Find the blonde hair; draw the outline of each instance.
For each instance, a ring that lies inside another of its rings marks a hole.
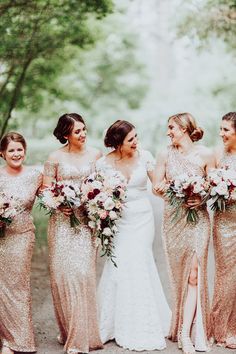
[[[200,140],[203,136],[204,132],[200,127],[198,127],[194,118],[190,113],[178,113],[180,114],[176,114],[168,118],[168,123],[171,119],[172,120],[180,127],[184,129],[186,129],[186,131],[193,142],[196,141]]]

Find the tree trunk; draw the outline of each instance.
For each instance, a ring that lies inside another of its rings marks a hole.
[[[9,104],[9,109],[4,119],[3,117],[3,123],[1,128],[0,139],[3,136],[7,128],[13,110],[16,106],[21,89],[24,81],[27,70],[32,60],[31,56],[30,58],[28,58],[24,65],[22,69],[22,71],[15,86],[15,88],[13,92],[11,100]]]

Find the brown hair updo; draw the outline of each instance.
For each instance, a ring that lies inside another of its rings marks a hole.
[[[135,129],[134,125],[133,125],[127,121],[123,120],[118,120],[110,126],[107,131],[104,139],[104,143],[106,147],[114,148],[117,149],[123,142],[128,133],[134,129]]]
[[[68,140],[64,137],[70,135],[72,131],[74,126],[74,122],[77,121],[83,123],[85,126],[85,123],[83,119],[79,114],[75,113],[64,113],[59,119],[56,127],[53,132],[54,136],[63,144],[65,144],[67,141]]]
[[[231,121],[233,124],[233,126],[236,133],[236,112],[230,112],[226,114],[222,117],[222,120]]]
[[[26,151],[27,146],[26,141],[22,135],[16,132],[10,132],[6,134],[2,137],[0,144],[0,155],[3,156],[3,153],[6,151],[9,144],[12,141],[16,142],[21,143],[25,151]]]
[[[186,131],[189,135],[190,139],[194,142],[199,140],[203,137],[204,131],[199,127],[197,127],[196,122],[193,116],[189,113],[180,113],[169,117],[168,121],[172,120],[182,128],[187,130]]]

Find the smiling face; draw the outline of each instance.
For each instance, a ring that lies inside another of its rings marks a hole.
[[[126,136],[120,148],[123,153],[129,154],[135,152],[137,150],[138,142],[137,134],[135,129],[132,129]]]
[[[14,169],[19,169],[22,165],[24,161],[25,157],[25,150],[21,142],[10,141],[5,151],[3,151],[3,157],[5,160],[8,166]]]
[[[186,129],[185,129],[181,127],[172,119],[170,119],[168,123],[167,136],[170,137],[171,141],[173,145],[178,145],[181,141],[186,133]]]
[[[74,121],[74,125],[72,130],[69,136],[68,137],[64,137],[67,139],[70,146],[80,147],[85,144],[86,140],[87,131],[85,126],[82,122],[78,121]]]
[[[222,139],[224,144],[227,149],[234,148],[236,147],[236,132],[234,128],[233,122],[229,120],[222,120],[220,128],[220,134],[219,134]]]

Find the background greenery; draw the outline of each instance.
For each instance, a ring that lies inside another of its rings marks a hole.
[[[43,164],[49,152],[60,146],[51,134],[60,115],[66,112],[79,112],[84,116],[88,126],[90,144],[103,149],[102,137],[106,128],[116,119],[123,118],[132,121],[136,126],[143,146],[151,150],[154,154],[167,143],[165,135],[167,117],[175,113],[186,111],[193,113],[199,123],[205,130],[204,143],[212,146],[219,143],[217,138],[221,116],[229,111],[235,110],[236,74],[235,64],[236,0],[142,0],[0,0],[0,32],[1,36],[0,49],[0,137],[8,130],[16,130],[24,134],[28,142],[27,164]],[[34,208],[38,236],[45,235],[47,221],[41,212]]]

